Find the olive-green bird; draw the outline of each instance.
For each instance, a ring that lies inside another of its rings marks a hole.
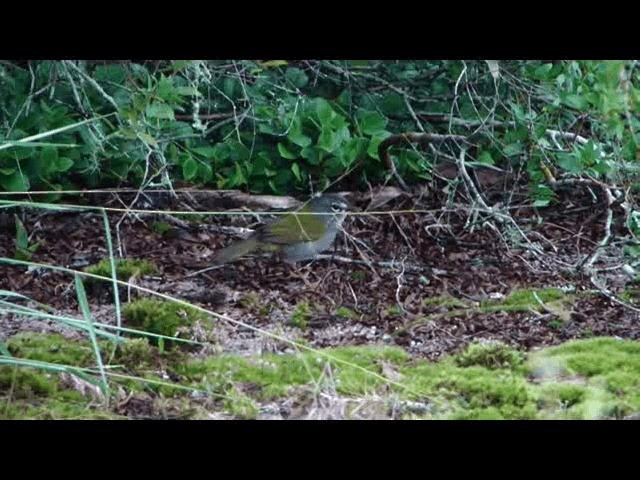
[[[286,262],[296,262],[314,259],[320,253],[331,247],[345,217],[350,205],[342,196],[335,194],[324,194],[311,199],[299,210],[291,214],[282,216],[271,223],[263,225],[247,239],[234,243],[220,251],[215,257],[214,264],[221,265],[258,249],[279,251]],[[300,216],[297,212],[305,213]]]

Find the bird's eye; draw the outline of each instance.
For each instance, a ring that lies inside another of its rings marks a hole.
[[[342,205],[338,203],[332,203],[331,207],[334,212],[339,212],[344,210],[342,207]]]

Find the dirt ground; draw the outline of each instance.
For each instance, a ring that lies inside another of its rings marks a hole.
[[[182,231],[173,228],[159,234],[153,223],[164,219],[109,213],[111,231],[119,234],[126,257],[150,260],[158,267],[160,274],[131,280],[136,284],[193,302],[241,322],[289,338],[303,338],[313,347],[383,343],[402,347],[416,357],[433,360],[478,339],[499,340],[526,350],[590,336],[614,336],[631,339],[640,337],[640,314],[598,293],[578,295],[561,323],[555,314],[526,311],[488,311],[478,308],[479,303],[503,299],[517,289],[556,287],[579,293],[594,290],[588,277],[574,273],[572,266],[601,240],[604,214],[585,192],[569,192],[557,206],[538,211],[524,208],[513,213],[521,228],[528,231],[543,254],[535,254],[497,234],[493,228],[469,227],[466,213],[443,208],[441,199],[394,198],[374,210],[425,210],[429,212],[349,217],[343,226],[355,242],[342,238],[336,243],[336,256],[361,261],[360,265],[325,259],[293,268],[264,257],[243,259],[196,276],[187,275],[210,266],[215,251],[233,240],[229,235],[203,230]],[[32,243],[41,242],[30,261],[81,269],[107,256],[107,244],[100,214],[25,210],[22,217]],[[50,270],[1,265],[0,289],[18,292],[72,317],[81,318],[71,275]],[[213,335],[199,333],[219,351],[249,353],[287,350],[288,344],[268,338],[248,328],[213,319]],[[8,314],[0,316],[0,340],[22,331],[59,331],[68,336],[78,335],[76,331],[52,322]],[[114,324],[113,299],[108,295],[91,295],[91,307],[96,321]],[[250,227],[257,220],[252,216],[209,216],[199,221],[215,226]],[[0,256],[12,258],[15,252],[15,231],[11,221],[0,227]],[[612,292],[620,294],[629,280],[615,268],[600,275]],[[302,302],[307,302],[310,313],[307,328],[292,327],[290,317]],[[619,249],[614,242],[594,266],[600,268],[619,263]],[[84,199],[87,203],[121,207],[112,197]],[[364,209],[370,204],[356,194],[353,201]],[[614,224],[615,234],[624,235],[623,226]],[[392,269],[374,262],[396,262]],[[164,207],[180,209],[179,200]],[[458,299],[458,307],[449,302],[442,299]],[[206,348],[193,355],[207,354]]]

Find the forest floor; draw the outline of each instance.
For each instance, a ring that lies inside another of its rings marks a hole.
[[[559,205],[535,211],[527,208],[512,214],[524,231],[538,233],[540,254],[500,237],[492,228],[464,228],[469,218],[442,208],[441,202],[397,197],[374,210],[423,210],[419,213],[348,217],[343,228],[356,242],[341,238],[336,245],[336,259],[327,258],[293,268],[266,256],[243,259],[197,275],[188,275],[210,266],[215,252],[233,239],[226,235],[205,230],[183,233],[162,220],[109,213],[111,232],[118,232],[127,258],[148,260],[158,272],[126,279],[133,284],[190,302],[234,320],[208,316],[180,329],[180,337],[202,342],[198,345],[161,348],[146,345],[137,365],[128,363],[128,373],[214,392],[213,396],[151,385],[117,384],[118,398],[107,406],[84,393],[51,403],[52,397],[68,390],[81,391],[77,383],[32,371],[31,377],[0,370],[0,418],[567,418],[622,418],[640,413],[640,363],[632,357],[640,337],[640,314],[598,291],[588,275],[577,274],[574,265],[595,249],[602,236],[603,213],[584,196],[574,194]],[[40,242],[29,261],[80,270],[109,256],[101,214],[28,209],[22,219],[32,244]],[[77,344],[90,351],[84,332],[56,321],[6,311],[0,314],[0,339],[16,357],[60,361],[51,353]],[[82,319],[72,276],[64,272],[32,267],[1,265],[0,289],[26,295],[31,306],[45,305],[57,315]],[[88,288],[93,321],[114,326],[116,317],[112,291],[107,288]],[[635,284],[618,269],[603,270],[598,278],[612,293],[631,302],[638,299]],[[196,219],[210,225],[251,227],[256,217],[228,215]],[[537,378],[540,351],[565,360],[559,371]],[[0,257],[15,257],[15,225],[0,230]],[[569,355],[573,353],[620,360],[615,366],[589,369]],[[613,241],[595,264],[600,269],[621,261],[620,247]],[[120,288],[122,303],[150,295]],[[352,366],[319,361],[318,352],[326,352]],[[564,350],[550,348],[572,340],[583,340]],[[613,225],[615,235],[624,236],[622,225]],[[90,357],[78,360],[79,366],[91,365]],[[552,375],[552,389],[544,376]],[[362,209],[368,204],[355,198]],[[362,369],[377,373],[371,378]],[[31,384],[22,390],[19,381]],[[305,346],[302,351],[289,341]]]

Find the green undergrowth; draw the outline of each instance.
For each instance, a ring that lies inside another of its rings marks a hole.
[[[111,380],[127,391],[135,391],[143,395],[153,391],[153,397],[184,411],[188,418],[194,393],[207,399],[207,409],[237,418],[257,418],[262,404],[293,399],[303,403],[317,393],[328,391],[342,397],[355,399],[372,398],[383,399],[390,413],[399,402],[416,402],[429,407],[420,413],[403,412],[403,418],[481,419],[565,419],[620,418],[640,411],[640,346],[639,342],[600,337],[574,341],[527,354],[498,341],[475,342],[458,353],[434,362],[412,359],[403,349],[376,345],[330,348],[317,351],[301,350],[294,354],[264,354],[259,356],[217,355],[197,359],[178,351],[163,352],[143,339],[127,339],[109,359],[110,368],[146,378],[148,383],[138,380]],[[0,418],[109,418],[117,416],[108,409],[99,410],[89,399],[61,383],[59,374],[29,368],[0,365]],[[7,347],[15,357],[83,367],[95,365],[89,341],[67,340],[58,335],[20,334],[7,340]]]
[[[152,263],[143,259],[116,259],[115,263],[117,279],[125,281],[132,277],[138,277],[144,275],[153,275],[158,273],[157,267]],[[104,258],[95,265],[85,268],[85,272],[111,278],[111,266],[109,258]]]
[[[440,312],[428,315],[427,319],[433,319],[441,316],[470,315],[477,312],[484,313],[497,311],[514,312],[553,312],[558,318],[557,322],[569,321],[571,312],[571,307],[575,299],[575,294],[569,294],[558,288],[545,288],[541,289],[521,289],[512,291],[508,297],[500,301],[483,301],[478,304],[470,301],[462,300],[447,295],[430,297],[422,299],[422,305],[427,308],[438,307],[443,307],[448,310],[444,313]]]
[[[193,308],[184,306],[173,302],[167,302],[149,298],[132,301],[124,305],[123,310],[123,315],[128,325],[134,328],[140,329],[150,333],[172,337],[175,337],[183,328],[191,326],[198,320],[203,320],[207,318],[205,314]],[[154,343],[161,346],[172,347],[178,343],[170,340],[156,339],[151,339]]]
[[[546,308],[552,310],[561,307],[560,302],[571,303],[573,298],[558,288],[545,288],[543,289],[525,289],[515,290],[505,299],[499,302],[484,301],[480,303],[480,307],[481,311],[535,311],[542,312]]]

